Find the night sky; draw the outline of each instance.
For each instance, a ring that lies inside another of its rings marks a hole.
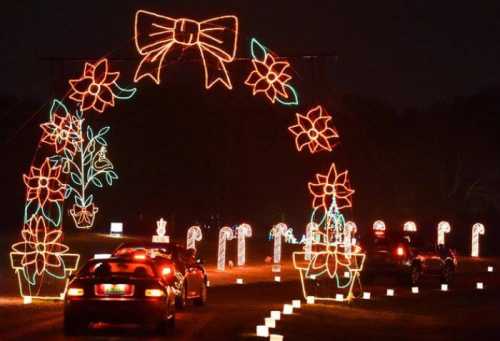
[[[1,145],[5,156],[2,171],[7,226],[14,226],[21,222],[23,193],[21,174],[27,170],[33,158],[40,133],[36,125],[47,119],[48,105],[53,97],[63,98],[68,89],[66,81],[79,76],[84,61],[102,57],[117,58],[111,66],[122,72],[123,85],[130,85],[138,59],[132,39],[134,12],[140,8],[170,16],[202,19],[224,14],[236,14],[240,20],[239,57],[248,57],[248,40],[254,36],[279,55],[290,57],[302,103],[298,110],[269,105],[264,98],[253,98],[243,82],[250,67],[243,60],[228,66],[236,88],[230,92],[219,86],[209,91],[204,91],[202,66],[192,57],[174,63],[162,73],[162,86],[157,86],[150,80],[140,81],[136,98],[101,115],[92,114],[88,121],[97,126],[111,125],[109,154],[122,178],[112,189],[96,192],[96,204],[104,209],[97,222],[104,226],[112,219],[127,219],[133,224],[148,224],[161,215],[177,221],[180,228],[218,213],[222,223],[235,224],[244,219],[264,228],[283,218],[299,230],[308,220],[310,199],[306,186],[316,172],[326,171],[332,161],[350,170],[356,194],[352,214],[368,221],[378,215],[392,215],[381,209],[373,209],[368,215],[356,209],[358,199],[365,208],[376,199],[388,196],[384,191],[391,180],[385,179],[383,170],[371,170],[356,139],[357,128],[347,110],[341,111],[340,99],[347,95],[359,96],[386,105],[388,111],[400,116],[411,110],[424,110],[437,101],[446,101],[458,96],[471,96],[481,89],[499,83],[500,38],[499,7],[495,1],[467,2],[448,1],[430,2],[401,2],[303,1],[181,1],[50,1],[38,2],[16,1],[1,9],[0,40],[2,44],[0,98],[8,98],[0,108]],[[292,123],[294,113],[323,102],[333,114],[342,139],[341,145],[331,154],[311,156],[295,152],[292,138],[285,128]],[[365,191],[359,186],[374,184],[368,173],[376,173],[381,186]],[[372,117],[370,122],[379,122],[379,117]],[[379,135],[386,134],[382,125]]]

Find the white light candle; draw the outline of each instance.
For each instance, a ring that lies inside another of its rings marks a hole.
[[[277,282],[281,282],[281,277],[279,276],[274,276],[274,281]]]
[[[441,284],[441,291],[448,291],[448,284]]]
[[[394,294],[394,289],[387,289],[386,294],[388,296],[394,296],[395,292]]]
[[[31,304],[32,302],[32,297],[30,296],[23,296],[23,304]]]
[[[476,284],[476,288],[479,290],[483,290],[484,289],[484,285],[483,282],[477,282]]]
[[[418,294],[419,292],[419,288],[417,287],[413,287],[412,286],[411,291],[413,294]]]
[[[371,298],[371,293],[369,292],[363,292],[363,299],[368,300],[372,299]]]
[[[309,304],[315,304],[315,297],[313,296],[307,296],[306,299],[306,303]]]
[[[342,294],[336,294],[335,298],[337,302],[338,301],[344,301],[344,295]]]
[[[487,269],[488,272],[493,272],[494,270],[493,266],[488,266]]]
[[[298,299],[294,299],[296,300],[292,300],[292,304],[293,308],[299,309],[300,307],[301,309],[301,301]]]
[[[277,334],[270,334],[269,339],[269,341],[283,341],[284,338],[283,335]]]

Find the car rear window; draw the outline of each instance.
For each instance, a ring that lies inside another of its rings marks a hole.
[[[91,263],[84,269],[83,273],[86,274],[104,275],[123,274],[133,275],[139,277],[155,277],[155,273],[152,267],[148,264],[132,262],[99,262],[95,263]]]

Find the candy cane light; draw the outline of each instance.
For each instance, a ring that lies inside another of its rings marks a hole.
[[[417,226],[415,222],[411,221],[408,221],[404,223],[403,227],[403,231],[406,232],[416,232],[417,230]]]
[[[484,225],[480,223],[477,223],[473,225],[472,230],[472,235],[471,256],[474,257],[479,257],[479,235],[484,235],[485,233],[485,229]]]
[[[319,228],[318,224],[314,222],[309,222],[306,226],[306,234],[304,250],[305,254],[305,259],[307,260],[311,260],[313,239],[314,240],[315,239],[315,235]]]
[[[437,244],[440,245],[445,245],[445,235],[446,233],[450,233],[451,229],[450,223],[446,221],[443,221],[439,222],[437,230]]]
[[[344,252],[345,252],[348,257],[351,253],[353,242],[353,237],[355,234],[357,230],[357,228],[356,224],[352,221],[347,221],[344,225],[344,231],[343,229],[344,235],[344,241],[343,239],[344,247]]]
[[[239,225],[236,229],[237,233],[238,243],[237,248],[238,246],[237,265],[241,266],[245,265],[246,260],[245,253],[246,252],[245,248],[245,239],[252,236],[252,229],[250,225],[246,223],[244,223]]]
[[[385,235],[386,227],[385,222],[381,220],[376,220],[373,225],[373,230],[375,234],[377,237],[381,237]]]
[[[272,227],[272,235],[274,239],[274,245],[273,262],[276,264],[281,262],[282,237],[286,236],[286,234],[288,230],[288,226],[284,223],[279,223]]]
[[[201,241],[203,236],[202,233],[201,228],[198,226],[192,226],[188,229],[187,233],[186,246],[187,249],[192,249],[196,250],[196,243],[197,241]]]
[[[225,270],[226,252],[226,244],[228,240],[232,240],[234,238],[234,234],[232,229],[227,226],[223,226],[219,231],[218,255],[217,268],[220,272]]]

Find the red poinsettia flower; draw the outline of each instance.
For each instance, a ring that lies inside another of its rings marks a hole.
[[[54,113],[51,117],[51,121],[41,124],[41,127],[43,131],[43,135],[41,141],[55,147],[56,153],[59,153],[66,149],[72,154],[76,151],[77,145],[82,139],[80,125],[77,118],[69,114],[62,116]]]
[[[313,208],[322,208],[326,211],[328,211],[335,199],[335,205],[339,210],[345,208],[351,207],[352,205],[350,197],[355,192],[349,187],[348,174],[347,170],[339,174],[338,174],[334,163],[333,162],[327,175],[317,174],[316,177],[316,182],[309,182],[309,189],[314,198],[313,199]]]
[[[94,65],[89,63],[85,63],[84,72],[81,78],[79,79],[69,81],[73,91],[69,97],[82,105],[80,110],[85,111],[92,108],[101,113],[105,110],[106,106],[114,106],[116,94],[112,91],[119,76],[120,72],[109,72],[107,59],[102,59]]]
[[[276,61],[274,57],[271,54],[267,53],[263,62],[255,59],[252,60],[253,65],[255,70],[251,72],[245,82],[245,83],[253,88],[252,93],[255,95],[260,92],[264,92],[265,94],[272,103],[275,103],[277,97],[288,98],[287,90],[285,86],[289,81],[292,78],[286,71],[290,66],[289,62],[283,61]]]
[[[27,187],[27,201],[37,200],[40,207],[43,208],[47,201],[55,202],[64,201],[65,185],[60,180],[61,166],[51,166],[49,159],[45,159],[45,160],[40,168],[31,166],[29,175],[23,175],[24,182]]]
[[[295,143],[298,151],[301,151],[306,145],[312,154],[320,150],[332,151],[334,144],[333,139],[340,137],[337,132],[329,124],[332,118],[331,116],[325,113],[322,107],[318,105],[318,106],[308,111],[308,112],[305,116],[298,113],[296,114],[297,118],[297,124],[288,128],[295,136]]]
[[[69,247],[59,242],[62,235],[62,230],[56,229],[49,232],[47,225],[43,217],[37,216],[32,216],[27,225],[22,231],[23,241],[12,245],[13,251],[23,254],[21,265],[24,267],[27,274],[40,275],[45,271],[52,272],[51,268],[57,269],[63,266],[63,262],[60,256],[68,251]],[[34,266],[34,271],[32,270]]]

